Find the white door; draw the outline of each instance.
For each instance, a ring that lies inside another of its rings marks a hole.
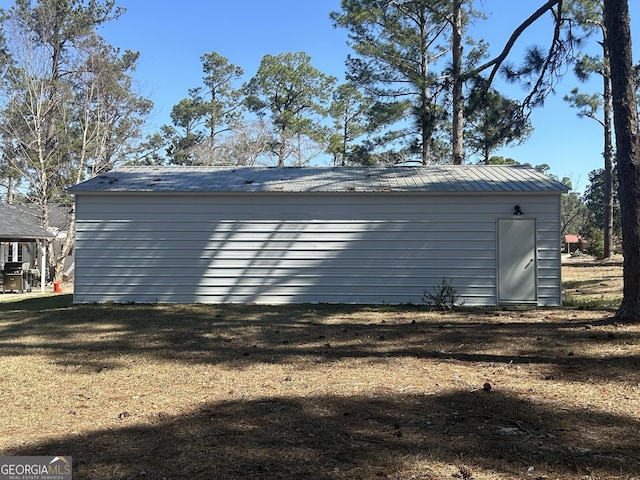
[[[498,303],[537,303],[537,298],[536,224],[534,219],[498,219]]]

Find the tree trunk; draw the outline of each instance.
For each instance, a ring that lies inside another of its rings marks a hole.
[[[601,25],[603,40],[602,44],[604,69],[602,74],[603,80],[603,105],[604,147],[604,173],[603,178],[604,186],[603,190],[604,198],[604,235],[603,258],[611,258],[613,255],[613,218],[614,214],[613,175],[613,160],[614,152],[612,142],[613,137],[612,116],[611,68],[610,67],[610,52],[607,43],[607,31],[605,26]]]
[[[605,19],[607,34],[606,43],[610,53],[611,80],[615,130],[623,240],[623,275],[624,281],[622,302],[616,314],[617,319],[640,321],[640,244],[640,160],[639,155],[637,102],[635,92],[633,61],[631,45],[630,18],[627,0],[604,0]]]
[[[349,145],[348,141],[349,137],[349,131],[348,122],[345,118],[342,135],[342,150],[341,155],[342,159],[341,162],[341,166],[346,167],[347,152]],[[336,164],[337,167],[337,161]]]
[[[422,165],[430,165],[430,155],[431,153],[430,148],[431,144],[430,141],[430,137],[427,133],[427,130],[423,128],[421,134],[423,147],[422,145],[421,159]]]
[[[604,115],[604,173],[603,177],[604,185],[604,235],[603,258],[611,258],[613,254],[613,215],[614,211],[613,190],[613,165],[612,126],[611,117],[612,113],[611,78],[608,62],[609,55],[605,46],[605,51],[604,62],[605,60],[604,89],[604,103],[603,107]]]
[[[452,148],[452,161],[454,165],[458,165],[462,164],[464,155],[463,148],[464,105],[463,88],[462,57],[462,17],[461,12],[463,0],[454,0],[453,5],[452,66],[453,88],[452,96],[453,103]]]
[[[421,42],[420,74],[423,83],[421,87],[421,93],[420,131],[422,146],[421,157],[421,161],[424,166],[430,164],[431,150],[431,136],[433,129],[433,119],[431,116],[431,94],[429,82],[429,63],[430,55],[427,47],[428,43],[428,25],[426,18],[422,17],[422,23],[420,24]]]
[[[7,195],[6,200],[7,204],[12,204],[14,201],[14,193],[13,184],[14,182],[12,177],[7,178]]]
[[[285,165],[285,144],[283,138],[282,140],[278,146],[278,167],[284,167]]]
[[[72,214],[73,216],[67,228],[66,236],[64,242],[63,242],[55,260],[55,266],[52,281],[60,281],[64,280],[64,276],[65,260],[71,251],[74,244],[75,220],[75,214]]]

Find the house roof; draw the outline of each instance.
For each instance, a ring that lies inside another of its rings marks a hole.
[[[36,218],[12,205],[0,205],[0,240],[5,241],[25,241],[29,240],[51,238],[55,236],[37,225]]]
[[[584,240],[581,236],[577,235],[568,234],[564,236],[564,239],[565,243],[578,243]]]
[[[48,223],[51,228],[60,231],[68,230],[69,226],[70,212],[73,207],[65,204],[50,204],[48,207],[48,214],[49,218]],[[22,204],[12,203],[11,207],[31,217],[33,223],[38,226],[42,226],[42,209],[38,206],[34,204]]]
[[[69,188],[70,193],[135,192],[235,192],[240,193],[263,192],[363,192],[427,192],[434,193],[457,192],[548,192],[562,193],[569,190],[566,186],[534,169],[514,166],[446,165],[431,166],[347,167],[164,167],[127,167],[105,173]]]

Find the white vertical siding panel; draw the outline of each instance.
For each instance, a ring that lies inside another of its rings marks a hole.
[[[549,277],[539,280],[541,304],[559,303],[559,264],[555,267],[553,257],[560,247],[554,211],[558,196],[445,195],[381,194],[128,195],[127,194],[77,195],[75,302],[114,302],[236,303],[421,303],[424,290],[430,291],[445,278],[453,283],[461,300],[468,305],[493,305],[496,301],[496,218],[511,215],[514,203],[520,203],[527,214],[538,217],[538,273]]]

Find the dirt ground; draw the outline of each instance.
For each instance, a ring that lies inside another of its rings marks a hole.
[[[431,312],[422,306],[72,305],[69,294],[0,302],[0,412],[0,455],[72,455],[74,479],[319,479],[639,479],[640,472],[640,324],[619,324],[612,318],[620,298],[621,270],[619,262],[600,263],[584,259],[567,261],[562,269],[568,308],[530,308],[460,309],[451,313]]]

